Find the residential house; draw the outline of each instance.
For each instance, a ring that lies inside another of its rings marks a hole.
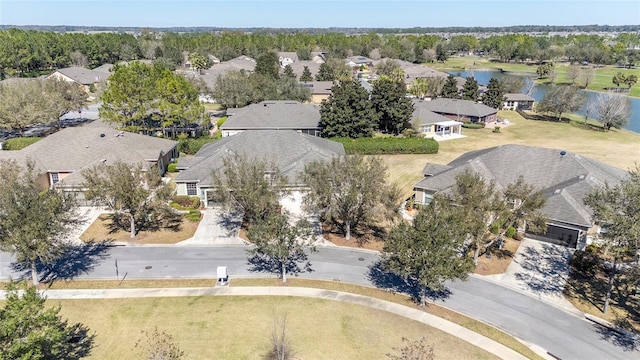
[[[484,124],[491,122],[496,121],[497,117],[497,110],[486,105],[467,100],[443,98],[438,98],[424,103],[425,108],[429,110],[453,120],[464,122],[468,122]]]
[[[261,131],[246,131],[205,145],[192,157],[178,159],[177,167],[180,172],[175,180],[177,195],[199,196],[203,204],[207,206],[212,204],[212,193],[216,191],[213,173],[223,169],[225,157],[238,155],[253,159],[265,159],[273,162],[287,180],[288,185],[295,193],[290,197],[297,200],[297,208],[300,208],[304,185],[300,182],[299,177],[306,165],[314,161],[327,161],[338,156],[345,156],[343,144],[291,130],[263,130]]]
[[[413,99],[413,105],[414,109],[411,122],[415,130],[422,134],[427,138],[433,138],[437,140],[444,140],[464,137],[461,135],[462,122],[456,121],[434,112],[429,109],[429,101]]]
[[[121,131],[115,129],[98,121],[82,126],[64,128],[23,149],[15,151],[0,151],[0,159],[14,160],[23,165],[29,160],[33,161],[37,169],[41,174],[37,181],[44,187],[56,187],[68,191],[76,192],[80,201],[84,199],[81,185],[84,181],[82,170],[102,163],[111,164],[115,162],[124,162],[134,164],[144,164],[149,167],[156,166],[160,174],[164,175],[171,160],[178,157],[177,142],[160,138]]]
[[[203,70],[198,73],[193,72],[185,75],[202,80],[209,90],[215,89],[215,84],[219,76],[223,76],[230,71],[241,71],[247,73],[251,73],[254,71],[256,64],[255,60],[247,56],[242,55],[226,62],[221,62],[212,66],[209,69]],[[200,97],[205,102],[214,102],[211,98],[204,94]]]
[[[326,62],[326,53],[324,52],[311,52],[311,60],[319,65]]]
[[[289,64],[297,78],[300,79],[304,70],[304,66],[308,68],[310,72],[312,77],[315,78],[315,77],[319,71],[320,64],[312,61],[296,61],[295,63]],[[285,71],[281,68],[281,74]]]
[[[374,61],[372,59],[362,56],[352,56],[346,58],[346,63],[349,67],[353,68],[362,66],[366,66],[370,68],[374,66],[373,65]]]
[[[233,108],[227,109],[228,118],[220,128],[223,137],[231,136],[249,130],[290,130],[315,136],[320,136],[321,131],[320,120],[320,111],[318,106],[313,104],[305,104],[295,101],[263,101],[257,104],[253,104],[240,108]]]
[[[90,92],[90,88],[98,84],[109,77],[112,65],[108,64],[96,69],[89,69],[82,67],[69,67],[55,70],[52,74],[48,75],[47,78],[55,78],[69,82],[79,83],[87,93]]]
[[[294,63],[298,61],[298,56],[296,52],[278,52],[280,66],[283,68]]]
[[[535,99],[529,95],[518,93],[505,93],[505,100],[503,104],[503,110],[532,110]]]
[[[311,98],[312,96],[311,102],[314,104],[321,104],[322,100],[328,99],[331,94],[331,92],[333,85],[333,81],[312,81],[308,82],[301,82],[302,86],[311,89]]]
[[[425,65],[412,63],[404,60],[384,58],[384,59],[374,61],[374,67],[379,65],[382,61],[392,61],[396,62],[405,73],[405,82],[408,87],[418,78],[440,78],[445,79],[449,76],[447,73],[435,70]]]
[[[629,174],[625,171],[583,156],[566,151],[539,147],[510,144],[465,153],[447,165],[427,164],[423,171],[424,178],[414,186],[416,204],[429,204],[435,193],[449,193],[455,183],[455,177],[467,170],[479,173],[488,181],[494,181],[498,190],[502,190],[522,176],[526,182],[541,190],[546,198],[546,204],[542,210],[548,219],[547,230],[543,233],[535,234],[527,232],[527,237],[568,246],[582,248],[594,236],[599,232],[599,228],[592,219],[592,210],[584,204],[583,200],[587,194],[607,183],[612,185],[617,183]]]

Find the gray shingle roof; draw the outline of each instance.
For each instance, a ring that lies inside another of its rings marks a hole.
[[[426,177],[416,184],[414,187],[434,191],[448,192],[455,181],[455,176],[467,169],[478,172],[487,179],[496,181],[496,185],[501,189],[517,180],[521,174],[525,181],[543,190],[547,198],[547,203],[543,211],[550,219],[588,227],[592,224],[590,210],[582,201],[588,192],[607,183],[616,184],[628,175],[627,171],[569,152],[561,156],[561,150],[511,144],[466,153],[449,163],[450,169],[437,173],[433,176]]]
[[[486,105],[473,102],[474,101],[467,100],[442,98],[439,98],[426,102],[425,107],[427,109],[440,114],[448,114],[464,116],[481,117],[497,113],[497,109],[492,108]]]
[[[295,101],[263,101],[257,104],[252,104],[242,108],[233,108],[227,110],[228,118],[221,127],[222,130],[228,130],[297,129],[320,129],[320,111],[318,106],[311,104],[305,104]]]
[[[412,124],[417,127],[448,121],[452,120],[430,110],[429,101],[413,99],[413,103],[414,109],[412,117]]]
[[[297,61],[288,65],[292,68],[294,74],[298,77],[298,80],[300,78],[304,70],[305,65],[309,70],[312,76],[315,78],[316,74],[319,72],[320,64],[317,63],[312,61]],[[284,70],[284,68],[281,68],[281,74]]]
[[[105,79],[105,72],[88,69],[81,67],[70,67],[66,68],[58,69],[53,73],[57,72],[68,77],[81,84],[86,85],[90,85]]]
[[[345,154],[342,144],[332,141],[290,130],[266,130],[262,131],[247,131],[207,144],[192,158],[188,159],[190,166],[181,172],[173,181],[178,182],[199,182],[201,187],[212,186],[212,173],[223,168],[223,157],[239,154],[252,158],[272,160],[292,185],[298,184],[297,177],[308,163],[318,160],[324,161],[336,156],[341,156]],[[185,162],[183,159],[178,159],[178,167],[183,167]]]
[[[507,93],[504,95],[507,101],[534,101],[536,100],[532,97],[528,95],[519,93]]]
[[[312,81],[308,82],[301,82],[301,84],[307,88],[311,89],[312,95],[330,95],[333,86],[333,82],[331,81]]]
[[[100,162],[112,163],[118,161],[129,163],[144,163],[157,161],[161,154],[171,153],[177,144],[175,141],[126,132],[122,132],[106,126],[94,126],[71,127],[63,129],[21,150],[13,151],[0,151],[0,159],[14,159],[20,163],[24,162],[28,159],[34,160],[38,169],[43,172],[73,172]],[[70,183],[72,178],[68,179],[63,182]]]

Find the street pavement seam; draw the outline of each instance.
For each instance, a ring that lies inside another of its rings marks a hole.
[[[40,293],[50,299],[86,299],[160,297],[201,296],[282,296],[311,297],[328,300],[346,302],[392,313],[431,326],[476,346],[503,359],[528,359],[514,350],[493,340],[447,320],[414,308],[399,304],[366,296],[331,290],[296,287],[218,287],[209,288],[163,288],[141,289],[104,289],[44,290]],[[5,292],[0,290],[0,298],[4,298]]]

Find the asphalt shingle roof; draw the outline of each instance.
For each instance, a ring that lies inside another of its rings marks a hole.
[[[439,98],[426,102],[424,106],[427,109],[440,114],[450,114],[463,116],[482,117],[497,113],[497,109],[492,108],[486,105],[467,100],[442,98]]]
[[[528,95],[519,93],[507,93],[504,95],[507,101],[534,101],[536,100],[532,97]]]
[[[221,127],[222,130],[242,130],[283,129],[320,129],[320,111],[317,105],[309,104],[305,104],[295,101],[263,101],[257,104],[252,104],[242,108],[233,108],[227,110],[228,118]]]
[[[420,100],[413,99],[413,103],[414,109],[412,117],[412,121],[413,125],[417,127],[427,125],[443,122],[448,122],[452,120],[442,115],[436,113],[431,110],[429,105],[430,101]]]
[[[24,163],[28,159],[32,159],[39,170],[45,172],[74,172],[100,162],[111,163],[119,161],[130,163],[145,163],[157,161],[161,154],[170,153],[178,143],[175,141],[126,132],[119,131],[105,125],[92,126],[69,127],[52,134],[33,144],[23,149],[15,151],[0,151],[0,159],[14,159],[20,163]],[[72,183],[73,178],[69,176],[62,182],[68,184]]]
[[[343,156],[345,152],[342,144],[332,141],[290,130],[265,130],[263,131],[246,131],[205,145],[194,157],[186,161],[182,158],[178,159],[178,167],[182,168],[187,161],[191,165],[186,170],[182,170],[174,180],[176,182],[199,182],[201,187],[212,186],[213,173],[223,168],[223,160],[225,156],[243,155],[251,159],[263,159],[272,160],[288,180],[289,184],[298,185],[298,177],[306,164],[318,160],[325,161],[337,156]]]
[[[53,73],[57,72],[68,77],[81,84],[86,85],[90,85],[105,79],[106,72],[101,71],[97,71],[80,67],[69,67],[67,68],[58,69]]]
[[[545,193],[548,202],[542,210],[549,219],[587,227],[592,226],[591,211],[583,202],[584,197],[592,190],[602,186],[606,183],[615,184],[626,177],[628,172],[583,156],[565,151],[565,155],[561,154],[562,150],[511,144],[466,153],[449,163],[447,169],[426,177],[416,184],[414,187],[439,192],[448,192],[455,182],[455,177],[467,169],[478,172],[489,180],[495,180],[498,188],[502,189],[515,181],[522,175],[527,183],[534,185]]]

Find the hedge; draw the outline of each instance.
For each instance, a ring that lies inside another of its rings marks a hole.
[[[168,167],[167,171],[171,173],[177,172],[177,164],[175,163],[170,163],[168,166]]]
[[[196,222],[200,220],[201,216],[201,212],[197,210],[193,210],[184,215],[186,219],[190,220],[188,221]]]
[[[472,129],[481,129],[485,127],[481,124],[468,122],[463,122],[462,125],[463,128]]]
[[[362,155],[408,154],[437,154],[439,149],[439,145],[437,141],[433,139],[417,138],[406,138],[387,137],[383,138],[360,138],[356,139],[346,138],[333,138],[330,139],[342,143],[345,149],[347,155],[352,155],[357,154]]]
[[[42,139],[41,137],[19,137],[17,138],[12,138],[5,141],[2,145],[2,150],[19,150],[24,148]]]
[[[200,198],[197,196],[179,195],[175,195],[172,197],[172,201],[178,205],[183,208],[187,208],[198,209],[200,206]]]

